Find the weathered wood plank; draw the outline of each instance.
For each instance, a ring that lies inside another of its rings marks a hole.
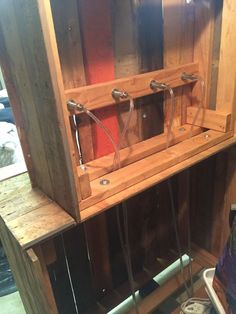
[[[85,210],[81,211],[81,221],[84,221],[100,213],[113,206],[114,206],[120,202],[125,200],[163,181],[170,177],[171,177],[185,169],[190,167],[200,162],[200,161],[204,160],[217,153],[235,144],[236,142],[236,137],[234,136],[223,142],[212,147],[192,157],[153,176],[118,193],[108,198],[104,201],[102,201],[90,207]]]
[[[123,190],[158,173],[199,153],[226,140],[232,136],[232,132],[224,133],[211,130],[184,141],[161,152],[157,153],[145,158],[144,159],[106,175],[104,178],[109,180],[109,184],[104,186],[99,183],[102,177],[91,182],[92,195],[85,200],[81,201],[81,208],[82,210]]]
[[[187,123],[196,125],[197,126],[223,132],[227,132],[230,131],[231,121],[231,113],[230,113],[219,111],[204,109],[199,109],[193,106],[187,108]]]
[[[50,197],[55,200],[66,210],[71,213],[74,217],[79,218],[78,198],[79,192],[77,181],[77,177],[74,176],[76,166],[74,157],[68,116],[64,103],[63,86],[57,49],[50,8],[49,1],[12,1],[2,1],[0,5],[0,9],[4,17],[0,24],[3,35],[5,50],[9,62],[7,65],[11,71],[11,79],[16,89],[16,97],[20,99],[19,105],[23,116],[25,129],[30,151],[36,184],[41,189]]]
[[[126,91],[132,98],[137,98],[153,94],[150,84],[151,80],[155,80],[158,82],[164,83],[168,85],[173,88],[178,86],[182,86],[189,83],[181,79],[182,72],[198,73],[198,63],[190,63],[188,64],[182,65],[174,68],[155,71],[137,75],[104,83],[90,85],[85,87],[78,88],[65,91],[66,98],[69,100],[72,99],[79,103],[83,105],[88,109],[92,110],[108,106],[119,103],[112,98],[112,93],[113,89],[117,89],[122,91]],[[155,92],[159,92],[162,90],[158,90]]]
[[[42,265],[39,261],[33,250],[23,251],[8,229],[1,217],[0,218],[0,233],[1,241],[3,245],[5,251],[15,280],[20,293],[21,297],[23,303],[27,314],[58,314],[54,298],[52,292],[48,290],[49,287],[45,281],[44,270],[43,272]]]
[[[120,150],[120,159],[121,167],[124,167],[130,164],[162,150],[166,149],[166,134],[160,134],[162,135],[155,136],[149,139],[136,144],[124,149]],[[85,165],[86,169],[86,173],[89,177],[90,182],[91,181],[108,173],[114,171],[113,164],[114,158],[114,154],[110,154],[90,162]],[[170,147],[180,142],[189,138],[192,133],[193,136],[202,132],[201,128],[197,127],[194,127],[191,133],[191,129],[192,127],[189,125],[185,125],[173,128],[171,137],[170,142]],[[77,169],[79,177],[83,176],[85,171],[78,167]]]

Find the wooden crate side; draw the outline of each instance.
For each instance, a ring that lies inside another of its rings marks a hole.
[[[29,146],[33,167],[35,174],[36,185],[40,188],[50,197],[55,200],[66,210],[77,219],[79,217],[78,202],[78,196],[79,190],[77,186],[77,179],[74,175],[75,164],[72,143],[70,139],[69,121],[65,107],[65,100],[63,94],[63,87],[54,31],[51,16],[50,6],[48,1],[29,1],[25,0],[21,2],[12,0],[13,1],[2,1],[0,6],[5,18],[1,20],[1,26],[9,62],[8,66],[11,71],[11,78],[16,88],[17,93],[16,97],[21,100],[19,105],[23,116],[24,127]]]
[[[0,237],[12,271],[18,289],[27,314],[58,314],[56,304],[51,289],[50,284],[46,277],[48,276],[44,265],[40,264],[39,260],[35,253],[32,249],[25,251],[22,250],[19,245],[6,226],[1,217],[0,220]]]

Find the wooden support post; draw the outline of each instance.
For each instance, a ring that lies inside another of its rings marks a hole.
[[[0,237],[12,271],[23,303],[27,314],[58,314],[57,309],[47,272],[43,259],[38,260],[38,257],[32,249],[26,251],[22,250],[19,245],[6,226],[2,218],[0,216]]]

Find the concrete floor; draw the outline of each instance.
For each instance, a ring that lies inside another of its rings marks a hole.
[[[26,314],[20,296],[18,292],[16,292],[6,296],[0,297],[0,313],[3,314]]]

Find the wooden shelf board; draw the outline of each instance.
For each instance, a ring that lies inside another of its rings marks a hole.
[[[37,189],[32,189],[29,178],[27,174],[23,174],[0,183],[0,218],[3,224],[4,223],[23,249],[29,248],[36,244],[76,225],[75,220],[66,212],[43,193]]]
[[[120,103],[114,100],[111,94],[113,89],[118,89],[122,91],[126,91],[133,99],[152,94],[162,90],[158,90],[154,92],[151,90],[150,85],[151,80],[156,80],[157,82],[164,83],[168,85],[173,88],[180,86],[186,85],[190,83],[190,81],[185,81],[180,78],[183,72],[198,74],[198,63],[190,63],[188,64],[172,68],[159,70],[142,74],[135,75],[127,78],[117,79],[113,81],[86,86],[68,90],[65,90],[65,96],[67,100],[73,100],[84,105],[88,109],[92,110]]]
[[[167,134],[163,133],[141,142],[135,144],[120,150],[120,161],[121,167],[123,167],[156,153],[166,149]],[[80,178],[84,176],[85,172],[88,176],[90,181],[91,181],[113,171],[113,167],[114,153],[107,155],[89,162],[85,164],[87,170],[83,170],[79,165],[77,171]],[[169,146],[172,146],[177,144],[184,140],[188,139],[191,135],[194,136],[200,134],[202,131],[201,127],[193,126],[189,124],[184,124],[184,125],[173,128],[170,139]]]
[[[192,137],[158,153],[154,154],[120,169],[92,181],[90,183],[92,193],[91,196],[85,199],[80,202],[80,209],[83,210],[103,200],[106,201],[107,198],[140,182],[144,181],[148,178],[169,168],[209,148],[222,142],[232,136],[232,132],[223,133],[218,131],[209,130],[209,131],[203,133]],[[105,179],[111,182],[107,185],[101,185],[101,179]]]
[[[139,193],[167,179],[180,172],[221,151],[235,144],[236,144],[236,136],[233,136],[228,139],[218,144],[199,153],[194,156],[183,161],[169,168],[138,183],[131,186],[124,190],[109,197],[105,200],[99,202],[81,211],[81,221],[84,221],[98,214]]]

